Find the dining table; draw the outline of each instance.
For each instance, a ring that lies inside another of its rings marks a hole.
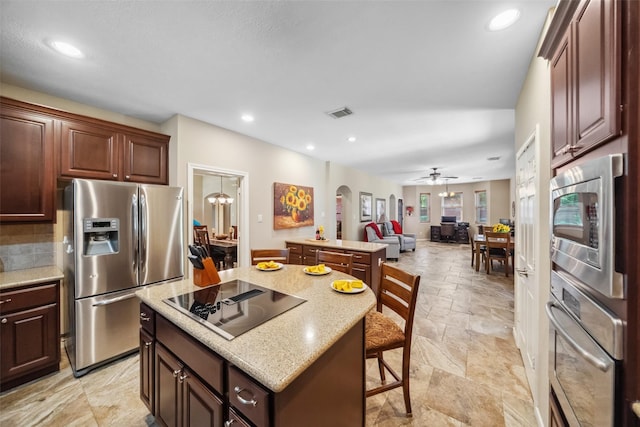
[[[479,271],[480,259],[480,249],[483,244],[486,244],[486,236],[483,234],[474,234],[473,241],[474,248],[475,264],[475,271]],[[510,235],[510,241],[509,248],[512,252],[512,255],[515,247],[515,237]],[[513,264],[513,258],[512,260],[512,266]]]
[[[238,240],[222,240],[213,238],[215,239],[210,240],[209,247],[209,251],[216,264],[218,261],[222,261],[224,269],[228,269],[233,268],[234,261],[237,261],[237,252]]]

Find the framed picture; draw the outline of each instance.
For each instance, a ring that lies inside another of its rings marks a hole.
[[[379,223],[384,222],[382,221],[387,221],[386,206],[386,200],[384,199],[376,198],[376,222]]]
[[[297,185],[278,183],[274,183],[274,230],[286,229],[302,227],[310,227],[314,225],[314,198],[313,187],[308,187]]]
[[[362,222],[371,221],[373,217],[372,210],[372,193],[360,192],[360,221]]]

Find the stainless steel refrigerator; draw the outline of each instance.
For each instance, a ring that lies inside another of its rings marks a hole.
[[[63,241],[65,282],[68,302],[69,337],[64,342],[75,377],[80,376],[95,368],[136,350],[139,344],[139,302],[134,293],[141,287],[179,279],[184,275],[183,210],[183,188],[79,179],[73,179],[64,191],[64,234]]]

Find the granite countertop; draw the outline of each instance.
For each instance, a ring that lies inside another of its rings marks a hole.
[[[63,279],[64,276],[60,269],[55,266],[48,266],[43,267],[5,272],[0,273],[0,290],[8,289],[22,286]]]
[[[141,289],[135,293],[146,304],[227,360],[275,392],[282,391],[372,309],[377,301],[370,288],[359,294],[342,294],[333,290],[330,285],[333,280],[352,277],[336,271],[324,276],[311,276],[304,273],[301,265],[285,265],[281,270],[264,272],[252,267],[243,267],[219,272],[222,282],[239,279],[305,299],[304,303],[276,317],[229,341],[162,301],[167,298],[200,289],[189,279]]]
[[[344,240],[334,240],[330,239],[326,240],[317,240],[310,238],[306,239],[302,238],[303,239],[286,239],[284,243],[291,243],[316,246],[321,247],[325,247],[340,248],[350,250],[355,250],[365,252],[375,252],[388,246],[387,244]]]

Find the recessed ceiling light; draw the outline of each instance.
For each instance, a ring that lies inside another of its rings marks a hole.
[[[313,144],[309,144],[306,146],[307,150],[312,151],[315,149],[314,145]]]
[[[79,59],[84,57],[84,53],[74,46],[68,43],[60,41],[53,40],[48,43],[53,49],[59,53],[68,57]]]
[[[253,116],[254,115],[248,114],[243,114],[241,117],[242,120],[246,122],[253,122],[255,120]]]
[[[492,157],[488,157],[487,160],[490,161],[496,161],[500,159],[502,157],[498,156],[494,156]]]
[[[489,22],[488,27],[489,31],[499,31],[507,28],[515,23],[519,19],[520,15],[520,11],[517,9],[509,9],[497,15]]]
[[[348,139],[349,142],[354,142],[356,141],[356,137],[354,136],[350,136]]]

